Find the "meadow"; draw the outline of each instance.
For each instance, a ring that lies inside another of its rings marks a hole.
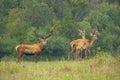
[[[17,63],[13,60],[8,61],[4,60],[0,61],[0,80],[120,80],[120,58],[119,56],[115,57],[111,57],[113,56],[107,54],[103,54],[101,53],[92,58],[85,60],[85,59],[78,61],[57,60],[55,61],[40,61],[37,63],[36,63],[33,61],[27,61],[23,60],[19,63]]]

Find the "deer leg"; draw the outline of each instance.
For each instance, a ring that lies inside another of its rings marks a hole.
[[[71,52],[72,58],[74,60],[75,51],[73,51]]]
[[[77,51],[75,47],[72,52],[73,61],[74,60],[76,56],[77,59]]]
[[[69,61],[72,54],[72,51],[68,53],[68,59]]]
[[[79,49],[78,54],[78,60],[81,60],[82,58],[82,49]]]
[[[35,61],[37,64],[38,60],[38,54],[34,54]]]
[[[90,53],[90,49],[88,49],[87,59],[89,59]]]
[[[18,58],[17,56],[16,62],[19,62],[21,58],[23,55],[23,53],[18,53]]]
[[[85,57],[87,60],[88,54],[88,49],[86,49],[85,52]]]
[[[82,48],[80,51],[80,59],[82,59]]]
[[[72,59],[73,61],[74,59],[74,54],[75,53],[71,52],[69,57],[69,59],[71,55]]]
[[[86,56],[85,54],[86,58],[87,60],[89,58],[90,50],[89,48],[85,50],[85,51]]]
[[[77,49],[76,52],[76,60],[78,60],[79,59],[80,49]]]
[[[68,55],[68,60],[70,60],[71,52],[69,52]]]
[[[74,55],[76,50],[74,49],[76,48],[72,48],[72,51],[68,53],[68,60],[70,60],[71,55],[74,61]]]
[[[73,60],[74,60],[75,55],[78,56],[76,54],[77,50],[75,45],[74,45],[71,52]]]

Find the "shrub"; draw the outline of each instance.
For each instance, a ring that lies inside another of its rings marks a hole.
[[[49,49],[51,54],[52,53],[54,55],[61,55],[66,54],[69,50],[69,40],[67,38],[59,36],[56,36],[52,37],[52,38],[48,43]]]

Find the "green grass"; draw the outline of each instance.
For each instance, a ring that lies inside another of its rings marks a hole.
[[[101,54],[103,55],[98,55],[95,57],[88,60],[76,61],[44,61],[40,61],[37,63],[30,61],[21,61],[21,63],[15,63],[17,62],[10,60],[12,61],[1,61],[0,64],[0,80],[120,80],[120,57],[116,58],[113,57],[109,55],[105,55]]]

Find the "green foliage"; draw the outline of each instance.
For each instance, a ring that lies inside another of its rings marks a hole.
[[[87,39],[89,35],[90,37],[90,33],[92,30],[90,23],[84,20],[85,21],[79,22],[77,22],[76,24],[77,28],[78,26],[77,31],[78,29],[85,30],[86,37]]]
[[[120,54],[120,40],[119,36],[120,32],[120,6],[116,3],[114,3],[114,5],[111,0],[101,0],[103,1],[97,0],[48,0],[1,0],[0,3],[0,53],[9,54],[13,55],[14,51],[14,47],[18,44],[23,43],[36,43],[40,42],[34,33],[34,29],[38,28],[37,32],[42,35],[45,36],[49,33],[49,29],[53,28],[54,26],[54,30],[51,38],[49,39],[47,47],[49,48],[49,52],[47,53],[56,54],[56,56],[66,54],[71,50],[69,50],[70,44],[69,46],[70,41],[74,40],[75,39],[81,38],[81,36],[79,36],[78,30],[81,29],[85,29],[86,31],[86,38],[89,39],[90,37],[90,33],[93,29],[97,29],[100,33],[100,35],[94,44],[92,50],[93,51],[97,53],[97,48],[101,48],[101,51],[112,52],[112,54]],[[113,1],[113,2],[117,2],[117,0]]]
[[[15,46],[17,43],[18,42],[14,39],[8,39],[4,40],[6,39],[1,39],[0,42],[0,57],[8,55],[9,56],[10,56],[14,55],[15,51]]]
[[[119,31],[120,30],[119,23],[118,19],[120,19],[119,16],[120,16],[119,12],[120,14],[120,7],[119,7],[116,5],[111,5],[113,4],[109,5],[108,3],[102,3],[100,4],[95,6],[93,10],[91,10],[90,14],[84,19],[91,23],[92,28],[95,28],[99,30],[101,34],[101,37],[98,39],[101,40],[100,45],[101,46],[103,50],[108,50],[112,52],[116,51],[116,48],[120,46],[116,44],[120,43],[119,42],[119,38],[115,38],[120,34]],[[113,17],[115,18],[117,19],[113,19]]]
[[[72,3],[77,4],[89,4],[90,0],[70,0]]]
[[[63,55],[67,54],[67,53],[69,50],[69,40],[67,38],[59,36],[53,36],[49,42],[48,41],[48,46],[50,50],[50,54],[51,53],[54,55]]]
[[[21,5],[23,9],[22,10],[22,14],[21,12],[22,16],[21,16],[23,20],[27,21],[29,23],[34,26],[38,26],[36,27],[40,26],[43,27],[51,23],[52,22],[53,12],[52,14],[51,10],[46,3],[43,2],[39,2],[39,0],[29,0],[31,1],[27,0],[23,1],[25,0],[21,1]]]

